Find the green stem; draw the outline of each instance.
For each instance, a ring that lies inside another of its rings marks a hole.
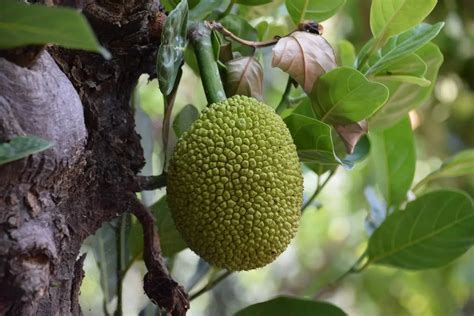
[[[284,91],[282,95],[281,99],[275,111],[276,111],[277,114],[281,114],[287,107],[289,103],[289,95],[291,91],[292,83],[293,81],[291,77],[289,77]]]
[[[308,206],[312,204],[314,200],[319,194],[323,189],[335,173],[335,170],[332,170],[328,176],[324,181],[323,183],[320,183],[320,176],[318,176],[317,185],[315,192],[312,195],[308,200],[303,206],[301,209],[301,213],[303,213]]]
[[[233,273],[232,271],[227,271],[214,280],[209,282],[208,284],[194,294],[190,296],[190,301],[194,300],[195,299],[213,288],[219,283],[229,276],[229,275]]]
[[[226,100],[226,95],[220,76],[217,63],[215,58],[211,41],[211,31],[204,23],[196,22],[189,27],[188,34],[190,41],[193,46],[197,61],[205,94],[208,102],[210,104]]]

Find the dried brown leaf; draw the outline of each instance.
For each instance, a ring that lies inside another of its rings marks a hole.
[[[232,60],[226,63],[227,70],[226,75],[225,89],[228,97],[235,95],[243,95],[253,97],[261,101],[263,100],[263,69],[258,60],[253,57],[241,57]]]
[[[358,142],[368,131],[368,125],[367,120],[365,120],[355,123],[351,123],[343,125],[334,125],[334,127],[344,143],[347,153],[352,154],[354,149]]]
[[[305,92],[310,93],[315,83],[319,77],[337,66],[334,51],[330,45],[322,36],[306,32],[298,31],[280,39],[273,49],[272,67],[277,67],[288,73],[297,82],[302,86]]]

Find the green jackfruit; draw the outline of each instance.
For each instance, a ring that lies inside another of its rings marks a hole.
[[[296,232],[299,223],[303,189],[303,181],[296,149],[286,125],[271,107],[252,98],[241,96],[235,96],[222,102],[216,103],[207,108],[178,141],[169,166],[167,192],[170,209],[177,228],[191,249],[211,264],[234,271],[247,270],[262,267],[270,263],[285,250]]]

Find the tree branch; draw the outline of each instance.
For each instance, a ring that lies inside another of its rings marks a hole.
[[[189,301],[188,296],[183,287],[172,279],[163,260],[161,253],[160,240],[156,229],[155,220],[151,212],[136,198],[134,194],[130,194],[130,206],[132,213],[136,216],[143,228],[144,240],[144,249],[143,258],[148,271],[144,279],[144,290],[151,300],[161,307],[165,308],[171,316],[184,316],[189,308]]]
[[[162,175],[154,176],[135,176],[134,179],[131,189],[132,192],[149,191],[159,189],[165,187],[167,183],[167,174],[165,173],[160,174]]]

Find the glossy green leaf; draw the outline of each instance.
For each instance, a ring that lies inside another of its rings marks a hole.
[[[413,181],[416,163],[416,155],[412,129],[408,118],[404,118],[394,126],[379,132],[371,132],[370,137],[372,146],[371,151],[371,155],[373,159],[373,166],[375,169],[376,180],[388,206],[397,206],[400,202],[404,201]]]
[[[178,114],[175,118],[173,122],[173,129],[177,137],[179,137],[187,130],[188,130],[191,125],[199,116],[199,112],[196,108],[196,107],[191,104],[187,104]]]
[[[369,117],[383,105],[388,97],[388,89],[382,84],[366,79],[362,73],[355,69],[348,67],[342,67],[334,69],[320,77],[315,89],[311,93],[311,99],[314,110],[320,120],[332,124],[343,124],[353,122],[358,122]]]
[[[309,97],[307,97],[302,100],[302,101],[291,113],[298,114],[312,118],[317,119],[316,113],[314,111],[312,106],[311,101]]]
[[[6,143],[0,143],[0,165],[6,164],[6,163],[24,158],[28,156],[45,150],[52,147],[52,143],[46,140],[39,138],[35,136],[17,136],[12,139]]]
[[[165,10],[168,11],[168,12],[173,10],[180,2],[180,0],[160,0],[160,4],[164,6]],[[188,1],[188,5],[190,3],[191,1]]]
[[[337,47],[339,64],[341,66],[353,67],[356,57],[355,50],[354,46],[350,42],[346,40],[343,40],[338,43]]]
[[[424,103],[431,94],[434,84],[436,80],[439,68],[443,61],[443,57],[438,47],[431,43],[429,43],[417,51],[416,55],[422,59],[427,66],[427,69],[424,78],[432,83],[426,87],[421,87],[418,85],[382,79],[379,80],[388,87],[390,96],[387,102],[373,117],[369,119],[369,125],[371,128],[382,129],[391,127],[409,112]]]
[[[415,52],[430,41],[439,34],[444,25],[443,21],[433,25],[422,23],[407,31],[397,36],[393,36],[379,52],[369,59],[368,68],[365,72],[366,75],[381,72],[389,68],[394,63],[399,62],[408,55]]]
[[[442,164],[440,168],[431,173],[422,180],[414,187],[414,191],[432,181],[440,178],[459,177],[459,176],[474,175],[474,149],[468,149],[460,152]]]
[[[156,222],[160,239],[160,243],[163,255],[169,257],[178,252],[188,247],[187,245],[176,228],[169,209],[167,201],[166,196],[163,196],[159,201],[154,204],[151,208],[155,217]]]
[[[303,21],[308,20],[312,20],[317,22],[321,22],[331,17],[336,14],[339,9],[345,4],[345,0],[320,0],[316,1],[312,0],[286,0],[285,4],[289,14],[294,23],[297,24]]]
[[[388,82],[393,81],[405,83],[409,83],[417,85],[424,87],[428,86],[432,83],[430,81],[424,78],[427,70],[427,66],[425,62],[419,56],[414,53],[412,53],[397,61],[388,65],[377,73],[372,76],[371,77],[377,80],[383,80]]]
[[[266,4],[272,2],[272,0],[232,0],[236,3],[249,6],[256,6]]]
[[[265,302],[258,303],[247,307],[237,312],[234,316],[290,316],[288,315],[297,316],[309,315],[316,316],[345,316],[347,314],[339,308],[329,303],[297,298],[292,297],[281,296]]]
[[[221,20],[222,25],[230,31],[239,37],[251,41],[257,41],[257,32],[248,22],[248,21],[237,15],[229,14]],[[233,50],[239,52],[242,56],[246,56],[253,55],[254,49],[250,47],[236,43],[232,43]]]
[[[370,15],[370,27],[375,38],[383,38],[387,39],[392,36],[399,34],[409,29],[424,20],[436,5],[437,0],[372,0]]]
[[[429,193],[407,204],[405,210],[398,210],[392,213],[373,234],[369,240],[368,251],[369,262],[379,264],[389,265],[401,268],[418,270],[441,267],[449,263],[464,253],[474,245],[474,210],[471,198],[463,192],[442,190]]]
[[[330,126],[315,119],[297,114],[293,114],[284,119],[284,121],[289,129],[297,149],[301,162],[306,163],[313,163],[315,162],[326,165],[337,165],[338,163],[335,157]]]
[[[27,45],[36,44],[45,44],[49,43],[59,45],[68,48],[80,49],[88,51],[99,52],[106,58],[110,58],[110,53],[100,45],[86,19],[79,11],[67,8],[59,7],[50,7],[35,4],[29,5],[20,1],[8,0],[4,0],[1,5],[0,16],[0,49],[10,48]]]
[[[353,153],[340,158],[336,155],[333,142],[333,138],[330,126],[310,116],[305,116],[297,113],[303,113],[299,111],[296,111],[284,119],[284,120],[291,134],[297,149],[298,154],[301,162],[304,163],[316,173],[321,174],[329,170],[333,170],[340,165],[348,169],[352,168],[356,162],[365,158],[369,152],[370,144],[366,138],[362,138],[356,146]]]
[[[377,73],[373,74],[378,77],[379,80],[381,76],[386,76],[387,78],[393,75],[398,76],[402,75],[406,75],[418,77],[422,77],[426,74],[427,66],[425,62],[419,56],[414,53],[412,53],[397,61],[388,65],[381,69]]]
[[[223,0],[200,0],[195,7],[192,8],[189,13],[189,18],[194,21],[200,21],[204,20],[214,11],[220,8],[221,4],[223,4]]]
[[[168,16],[164,25],[161,40],[161,44],[157,54],[157,68],[159,87],[164,96],[168,96],[172,91],[184,60],[184,53],[187,43],[187,31],[188,11],[187,0],[182,0]]]

